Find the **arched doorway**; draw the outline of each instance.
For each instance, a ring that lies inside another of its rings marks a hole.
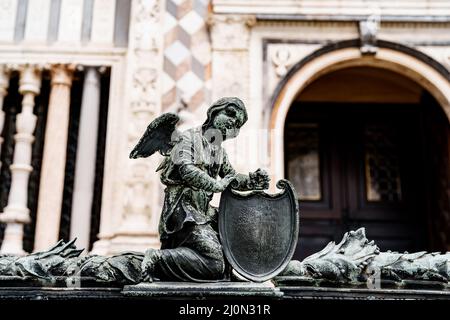
[[[429,192],[437,182],[439,175],[433,174],[431,169],[435,160],[432,155],[442,154],[448,147],[447,141],[436,141],[447,129],[446,118],[438,104],[427,91],[411,80],[391,71],[366,67],[351,67],[327,74],[310,84],[298,95],[287,116],[285,127],[285,174],[294,184],[299,194],[302,219],[302,230],[298,255],[303,257],[321,249],[330,241],[339,239],[345,231],[365,226],[369,235],[383,249],[416,251],[430,249],[434,241],[428,229],[429,219],[432,215],[429,206],[438,199]]]
[[[303,74],[302,85],[297,88],[283,117],[283,175],[295,183],[300,195],[301,224],[300,237],[296,257],[300,259],[323,248],[330,241],[339,240],[345,232],[365,225],[369,239],[374,239],[382,250],[448,250],[450,234],[448,217],[449,203],[449,121],[445,111],[448,106],[448,80],[442,81],[443,91],[436,90],[436,83],[430,78],[418,80],[412,71],[373,57],[367,58],[359,56],[329,65],[308,77]],[[275,99],[272,126],[280,120],[280,112],[292,87],[283,89],[280,95]],[[302,69],[291,78],[301,78]],[[312,66],[307,64],[306,70]]]

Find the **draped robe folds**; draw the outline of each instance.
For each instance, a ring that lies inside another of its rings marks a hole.
[[[179,139],[168,156],[166,156],[159,168],[162,172],[161,177],[162,183],[166,185],[164,203],[159,225],[159,230],[162,246],[158,253],[153,270],[155,278],[163,280],[188,281],[194,281],[198,282],[224,279],[225,261],[217,230],[217,220],[218,210],[210,205],[213,195],[217,176],[224,177],[230,174],[236,174],[229,161],[225,151],[221,146],[212,144],[203,136],[201,128],[195,128],[185,132]],[[250,190],[250,180],[247,175],[237,174],[233,188],[240,190]]]

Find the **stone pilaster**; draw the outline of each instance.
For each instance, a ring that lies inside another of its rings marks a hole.
[[[35,238],[35,251],[47,249],[58,241],[64,183],[66,156],[70,108],[70,92],[72,81],[72,68],[64,65],[54,65],[51,70],[51,90],[48,111],[41,173],[39,194],[36,227]]]
[[[254,17],[245,15],[240,16],[222,15],[215,15],[210,18],[212,49],[212,77],[213,81],[212,85],[213,89],[212,95],[214,100],[224,96],[238,96],[244,100],[248,100],[249,94],[248,90],[249,70],[249,63],[248,59],[251,28],[256,22]]]
[[[248,112],[251,116],[247,124],[243,127],[239,136],[226,144],[228,153],[230,160],[238,171],[243,172],[247,172],[254,169],[248,159],[254,159],[255,149],[259,144],[256,135],[256,125],[258,122],[258,113],[253,107],[251,100],[249,88],[250,78],[249,52],[251,35],[252,28],[256,22],[255,17],[251,15],[214,15],[210,17],[210,21],[212,48],[212,101],[225,96],[236,96],[242,99],[246,105]]]
[[[26,253],[23,250],[23,225],[30,222],[29,211],[27,204],[29,175],[33,169],[31,165],[32,145],[34,138],[33,134],[35,129],[37,118],[33,113],[35,95],[39,95],[41,83],[41,73],[35,66],[25,66],[20,69],[20,76],[19,91],[23,96],[21,113],[17,116],[15,141],[15,145],[13,163],[10,167],[12,177],[7,206],[4,208],[4,212],[0,216],[0,221],[7,224],[4,235],[4,238],[0,252],[3,254],[9,254],[22,255]]]
[[[163,24],[162,20],[164,1],[160,0],[132,0],[129,38],[126,70],[123,125],[124,129],[124,141],[117,142],[123,144],[123,153],[119,156],[115,194],[117,195],[113,212],[102,212],[99,239],[94,245],[93,252],[100,254],[109,254],[127,250],[143,251],[150,247],[159,247],[159,238],[157,230],[161,207],[158,188],[159,178],[155,171],[158,159],[156,154],[149,159],[129,160],[128,155],[143,133],[148,125],[161,111],[161,100],[160,75],[162,71],[162,47],[163,33],[161,32]]]
[[[100,79],[99,72],[93,67],[87,67],[85,75],[78,135],[78,143],[76,159],[75,177],[72,200],[70,239],[77,238],[77,245],[81,248],[89,248],[91,212],[94,191],[95,173],[96,158],[97,152],[97,138],[99,117],[100,97]]]

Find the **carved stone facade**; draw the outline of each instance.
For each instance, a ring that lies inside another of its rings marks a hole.
[[[133,162],[127,160],[128,154],[150,121],[161,112],[160,77],[162,70],[162,34],[158,31],[162,23],[163,2],[159,0],[140,0],[132,2],[131,15],[130,34],[126,64],[125,84],[126,88],[124,105],[125,107],[123,143],[123,154],[119,155],[121,165],[117,168],[121,183],[116,186],[119,195],[113,212],[104,213],[115,218],[106,233],[103,220],[100,229],[100,239],[94,247],[94,252],[106,254],[124,251],[130,248],[142,251],[150,247],[159,247],[159,241],[157,231],[157,222],[160,209],[158,187],[158,176],[153,174],[156,168],[155,160],[140,160]]]

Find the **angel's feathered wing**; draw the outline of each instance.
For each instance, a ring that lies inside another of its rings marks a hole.
[[[173,146],[171,139],[174,132],[176,132],[175,127],[180,118],[176,114],[170,113],[164,113],[149,124],[145,132],[137,144],[131,152],[129,157],[133,159],[150,156],[157,151],[166,156]]]

